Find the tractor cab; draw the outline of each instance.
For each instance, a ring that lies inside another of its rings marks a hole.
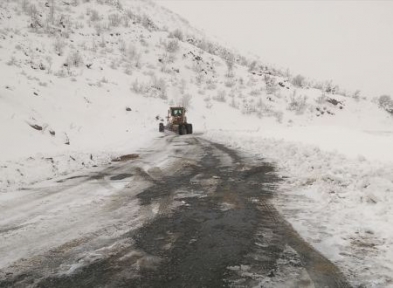
[[[169,111],[170,115],[173,117],[179,117],[183,115],[184,115],[185,109],[186,108],[178,107],[171,107]]]
[[[184,124],[187,122],[186,119],[185,115],[186,109],[183,107],[170,107],[170,109],[168,111],[168,122],[175,125]]]

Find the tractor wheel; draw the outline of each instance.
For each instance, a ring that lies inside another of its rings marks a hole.
[[[193,132],[193,128],[192,124],[187,124],[187,134],[192,134]]]
[[[179,128],[179,135],[183,135],[187,134],[187,130],[185,125],[180,125]]]
[[[164,132],[164,124],[163,123],[159,123],[159,132]]]

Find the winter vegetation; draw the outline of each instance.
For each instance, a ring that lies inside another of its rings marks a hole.
[[[393,99],[389,96],[391,95],[381,95],[378,99],[378,103],[381,108],[387,112],[391,114],[393,114]]]
[[[286,180],[277,195],[276,204],[302,236],[339,266],[354,284],[364,287],[393,287],[392,234],[387,226],[393,222],[393,211],[390,195],[393,191],[393,159],[391,149],[393,142],[393,100],[388,94],[370,100],[359,91],[345,91],[330,81],[316,81],[269,66],[255,58],[248,58],[212,40],[178,16],[150,1],[103,0],[41,1],[14,0],[0,2],[0,136],[0,198],[35,183],[89,167],[104,165],[119,155],[145,147],[158,136],[158,120],[164,118],[169,105],[185,106],[196,130],[205,137],[258,157],[267,158],[275,164]]]

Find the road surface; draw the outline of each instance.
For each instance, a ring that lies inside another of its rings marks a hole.
[[[107,166],[46,181],[16,192],[0,195],[0,287],[350,287],[342,274],[335,266],[303,240],[280,215],[270,202],[281,179],[276,176],[274,167],[262,159],[247,157],[197,136],[184,136],[166,135],[159,138],[151,148],[138,151],[139,158],[116,162]]]

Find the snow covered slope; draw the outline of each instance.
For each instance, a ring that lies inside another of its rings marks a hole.
[[[393,116],[380,107],[376,101],[341,92],[329,83],[315,83],[267,66],[255,59],[248,59],[214,41],[189,25],[185,20],[151,1],[99,0],[39,1],[16,0],[0,2],[0,193],[8,193],[32,183],[51,178],[80,169],[109,162],[113,158],[147,146],[158,134],[158,125],[170,105],[186,105],[195,130],[206,137],[263,157],[272,159],[289,179],[284,186],[277,203],[302,235],[339,265],[354,282],[377,287],[391,285],[393,270],[389,249],[392,237],[385,224],[393,224],[393,212],[391,208],[393,153]],[[366,259],[377,268],[370,272]],[[358,260],[359,253],[366,256]]]

